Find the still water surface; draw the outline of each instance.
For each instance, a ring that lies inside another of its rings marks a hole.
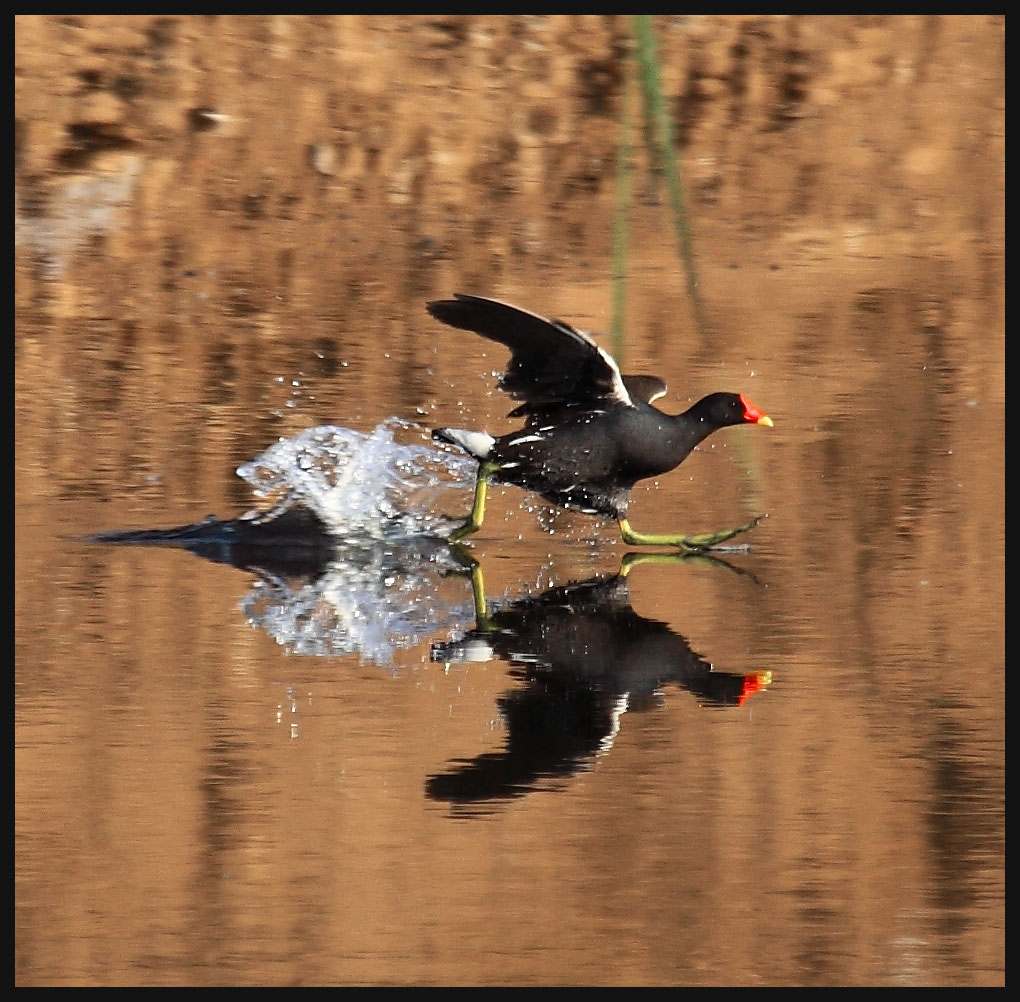
[[[773,357],[767,329],[721,372],[719,362],[636,346],[634,368],[663,372],[673,388],[666,410],[732,379],[775,418],[776,428],[720,431],[675,473],[636,491],[632,522],[648,530],[721,528],[763,511],[770,516],[726,562],[627,562],[613,526],[546,509],[515,488],[494,490],[484,530],[467,547],[479,566],[473,576],[446,551],[343,553],[299,567],[233,566],[219,553],[81,543],[87,532],[169,526],[239,513],[252,498],[234,471],[282,435],[329,422],[367,432],[385,418],[501,427],[508,401],[492,395],[490,372],[504,362],[457,332],[438,330],[422,314],[407,335],[438,346],[436,372],[418,400],[398,392],[358,395],[350,383],[293,366],[237,398],[217,399],[214,357],[154,381],[162,350],[155,342],[116,370],[118,382],[64,395],[77,350],[67,345],[54,374],[44,318],[25,318],[16,410],[16,903],[18,981],[40,984],[995,984],[1004,974],[1004,702],[1001,345],[966,350],[948,331],[897,330],[862,359],[860,329],[836,332],[825,368]],[[890,322],[872,301],[828,320],[835,325]],[[372,355],[371,331],[342,333],[350,357]],[[799,314],[774,319],[817,334],[818,323]],[[439,502],[465,511],[466,490]]]

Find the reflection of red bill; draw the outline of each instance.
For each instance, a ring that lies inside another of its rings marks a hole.
[[[772,682],[772,671],[761,671],[756,673],[750,674],[743,676],[743,683],[740,694],[737,701],[737,705],[741,706],[754,694],[767,688]]]

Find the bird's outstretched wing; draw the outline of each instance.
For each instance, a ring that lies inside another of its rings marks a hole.
[[[665,395],[667,388],[666,382],[659,377],[648,375],[628,375],[623,375],[623,381],[632,401],[641,400],[648,404]]]
[[[497,300],[457,293],[453,299],[432,301],[427,304],[428,312],[443,323],[479,334],[508,347],[512,357],[500,379],[500,387],[513,398],[522,402],[511,415],[535,414],[562,408],[599,410],[634,405],[630,389],[636,397],[647,401],[664,392],[664,383],[654,377],[626,377],[626,385],[615,360],[585,333],[561,321],[549,319]]]

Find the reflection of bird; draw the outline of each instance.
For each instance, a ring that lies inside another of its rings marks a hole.
[[[480,431],[446,428],[434,430],[433,437],[460,447],[480,462],[472,516],[450,537],[458,540],[478,530],[483,519],[487,478],[533,490],[555,504],[617,519],[627,544],[664,544],[692,548],[711,546],[755,525],[699,537],[637,533],[626,520],[631,488],[640,480],[666,473],[678,466],[699,443],[719,428],[746,423],[772,426],[772,420],[741,394],[711,393],[677,416],[666,415],[651,404],[666,392],[665,382],[654,376],[622,375],[615,361],[585,333],[561,321],[554,321],[491,299],[459,294],[454,299],[429,302],[427,307],[432,316],[453,327],[475,332],[509,347],[512,357],[500,381],[501,388],[521,403],[510,415],[526,417],[524,428],[497,438]]]
[[[518,600],[494,611],[460,642],[434,645],[431,655],[433,661],[479,660],[494,655],[510,662],[526,685],[502,696],[498,703],[508,736],[504,750],[455,764],[455,769],[429,778],[426,791],[431,798],[456,804],[521,796],[543,778],[566,777],[586,767],[595,755],[609,750],[625,710],[639,710],[652,703],[662,686],[670,681],[693,693],[700,704],[715,707],[738,706],[772,681],[770,673],[733,674],[718,672],[666,624],[642,617],[633,611],[624,574],[551,590],[535,598]]]

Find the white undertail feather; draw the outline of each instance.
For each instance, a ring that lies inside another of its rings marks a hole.
[[[461,429],[445,428],[435,430],[434,435],[443,440],[458,446],[472,456],[478,459],[486,459],[496,441],[493,437],[483,432]]]

